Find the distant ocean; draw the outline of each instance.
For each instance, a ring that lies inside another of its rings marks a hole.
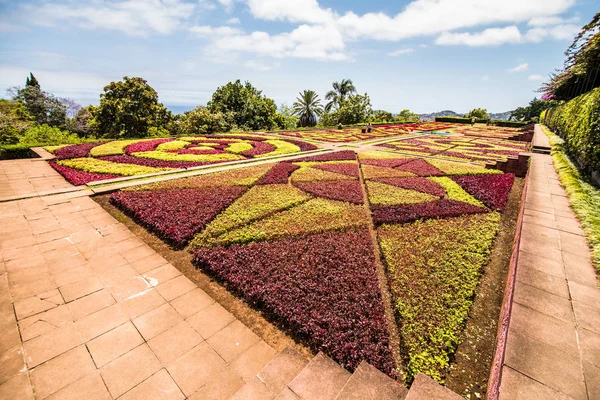
[[[184,105],[167,105],[169,104],[165,105],[169,110],[175,114],[181,114],[194,108],[196,108],[194,106]]]

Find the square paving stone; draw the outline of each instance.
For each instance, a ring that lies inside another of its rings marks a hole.
[[[88,342],[86,345],[98,369],[116,358],[117,358],[143,343],[145,341],[130,321]]]
[[[145,343],[118,358],[101,368],[101,374],[111,394],[114,398],[118,397],[145,380],[156,372],[161,368],[161,364],[154,354]]]
[[[205,342],[203,342],[182,356],[166,368],[170,374],[186,396],[193,394],[198,389],[211,381],[218,373],[226,368],[226,362]]]

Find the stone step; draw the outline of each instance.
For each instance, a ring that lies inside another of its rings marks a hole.
[[[405,399],[406,400],[464,400],[464,398],[449,389],[442,386],[426,375],[419,373],[415,379]]]
[[[261,370],[256,376],[274,393],[281,393],[287,386],[307,365],[309,361],[290,346],[288,346],[282,351]]]
[[[409,390],[405,387],[366,362],[367,361],[363,361],[352,375],[336,398],[336,400],[404,400]]]
[[[297,395],[299,399],[314,400],[334,400],[350,378],[351,374],[346,370],[321,352],[319,352],[308,364],[288,385],[292,392]]]

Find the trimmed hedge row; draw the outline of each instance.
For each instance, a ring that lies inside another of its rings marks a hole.
[[[591,91],[554,108],[543,112],[541,116],[542,121],[555,132],[565,141],[564,145],[567,152],[577,159],[584,173],[588,174],[594,171],[600,171],[600,87]]]
[[[526,126],[529,122],[512,121],[498,120],[491,120],[490,125],[502,127],[509,127],[518,128]],[[461,123],[467,124],[471,124],[471,119],[462,117],[436,117],[435,122]],[[486,123],[489,121],[486,119],[476,119],[476,123]]]

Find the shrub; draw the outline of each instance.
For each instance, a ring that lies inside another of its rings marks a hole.
[[[56,157],[56,159],[81,158],[90,156],[90,152],[93,148],[102,144],[102,142],[94,142],[90,143],[86,143],[67,146],[62,146],[54,151],[53,153]]]
[[[390,185],[373,181],[367,181],[367,189],[371,204],[380,205],[414,204],[434,201],[439,200],[439,197],[433,196],[430,194],[420,192],[413,190],[405,189]]]
[[[448,177],[432,177],[431,180],[437,183],[442,186],[445,190],[447,194],[447,199],[459,201],[475,205],[476,206],[484,207],[483,203],[473,197],[454,181]]]
[[[92,173],[88,172],[71,168],[66,166],[60,165],[54,162],[49,162],[52,168],[53,168],[58,172],[68,181],[72,184],[77,186],[86,184],[91,182],[110,179],[122,177],[119,175],[112,174]]]
[[[384,206],[372,205],[372,213],[373,221],[375,224],[394,223],[403,223],[422,219],[441,218],[445,218],[467,214],[484,213],[488,211],[486,208],[477,206],[459,201],[447,199],[443,199],[433,202],[414,204]]]
[[[287,184],[289,177],[296,169],[300,168],[299,166],[291,163],[283,162],[276,165],[265,175],[257,182],[258,185],[277,184]]]
[[[410,177],[406,178],[381,178],[375,179],[375,181],[395,186],[402,188],[430,194],[437,197],[443,197],[446,193],[445,189],[437,183],[429,179],[420,177]]]
[[[514,174],[504,174],[500,175],[486,175],[464,176],[456,176],[452,178],[455,181],[467,192],[484,202],[489,207],[496,210],[503,210],[507,202],[514,180]]]
[[[85,157],[87,158],[81,158],[69,159],[57,161],[57,164],[63,166],[87,172],[94,173],[108,174],[126,176],[148,174],[167,170],[170,168],[159,168],[137,165],[116,163],[99,159]]]
[[[81,141],[77,135],[62,130],[56,127],[52,127],[45,125],[36,125],[27,129],[22,136],[19,137],[19,144],[30,146],[30,147],[48,145],[56,145],[70,143],[77,143]]]
[[[318,164],[313,166],[313,168],[321,169],[322,170],[336,173],[351,176],[359,179],[359,169],[357,163],[324,163]]]
[[[329,161],[354,160],[356,160],[356,153],[351,150],[342,150],[344,151],[331,152],[317,155],[294,159],[294,162],[306,162]]]
[[[318,197],[334,200],[342,201],[357,204],[363,204],[363,194],[360,182],[352,180],[353,181],[324,181],[302,182],[296,182],[294,185],[307,192]]]

